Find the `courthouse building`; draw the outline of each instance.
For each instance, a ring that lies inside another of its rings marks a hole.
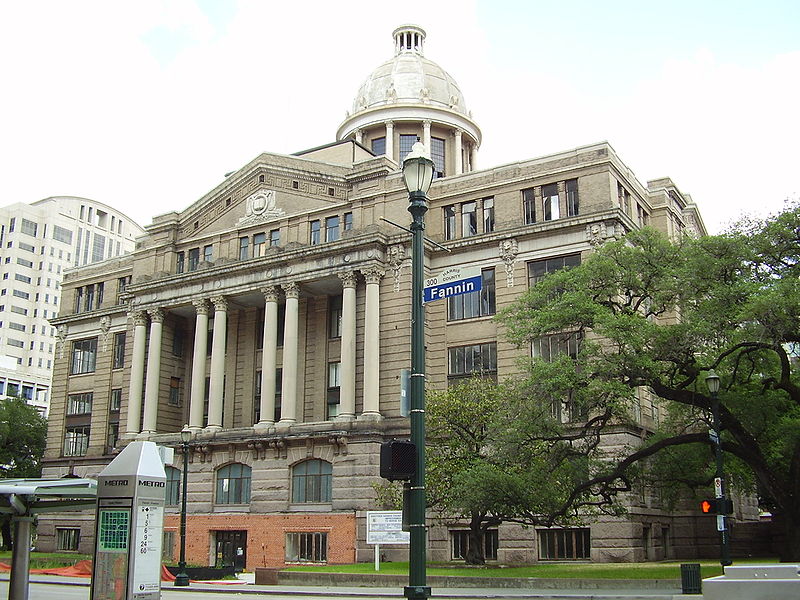
[[[434,389],[475,374],[501,379],[515,373],[522,350],[507,342],[492,316],[547,272],[578,263],[600,244],[648,224],[674,237],[706,233],[696,206],[669,178],[641,183],[606,142],[480,170],[477,153],[483,137],[455,80],[423,54],[424,30],[408,25],[394,31],[394,56],[367,77],[333,143],[291,155],[261,153],[183,211],[156,216],[131,254],[72,271],[63,282],[61,312],[52,322],[60,331],[44,475],[96,475],[130,439],[149,440],[180,449],[180,431],[187,422],[194,435],[189,449],[187,561],[199,564],[233,563],[248,568],[310,562],[340,563],[372,559],[365,538],[365,511],[380,509],[372,485],[379,480],[379,446],[383,441],[408,435],[409,421],[401,415],[401,371],[410,367],[410,234],[392,224],[409,225],[408,198],[398,167],[414,142],[422,141],[436,163],[425,234],[440,245],[426,244],[424,262],[427,276],[455,266],[481,268],[483,290],[426,305],[427,384]],[[662,511],[652,496],[626,496],[629,515],[568,529],[526,529],[503,525],[489,534],[488,558],[510,563],[554,559],[631,560],[658,559],[679,553],[694,535],[694,521]],[[92,516],[41,517],[39,547],[91,551]],[[431,522],[429,557],[435,560],[459,560],[465,551],[466,527]],[[168,472],[165,553],[176,557],[182,459],[180,455]],[[621,427],[609,445],[636,444],[659,419],[658,403],[642,392],[635,429]],[[86,310],[81,298],[100,284],[114,301]],[[558,352],[560,339],[543,340]],[[398,560],[402,551],[382,548]]]

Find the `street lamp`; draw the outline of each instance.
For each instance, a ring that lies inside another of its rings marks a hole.
[[[403,162],[402,171],[404,183],[409,193],[409,211],[412,216],[411,230],[412,234],[412,308],[411,355],[410,414],[411,440],[416,450],[416,469],[411,481],[409,496],[409,524],[410,530],[409,585],[404,588],[404,597],[411,599],[425,599],[431,595],[430,587],[426,586],[425,469],[425,410],[424,406],[425,364],[423,286],[423,264],[424,252],[423,245],[424,215],[428,208],[427,193],[433,180],[434,166],[422,143],[416,142]]]
[[[186,571],[186,562],[185,558],[186,542],[187,489],[188,471],[188,459],[189,443],[192,436],[192,432],[187,423],[180,433],[182,447],[183,463],[181,494],[180,536],[180,548],[179,571],[175,579],[174,586],[189,586],[189,577]]]
[[[720,386],[720,377],[711,369],[705,380],[712,399],[713,438],[716,462],[715,487],[715,494],[717,501],[717,527],[720,533],[720,563],[723,567],[733,564],[730,557],[729,536],[726,513],[727,507],[723,469],[723,457],[721,443],[721,429],[719,411],[719,401],[718,394]]]

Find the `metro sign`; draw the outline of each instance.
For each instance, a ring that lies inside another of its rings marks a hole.
[[[423,302],[429,302],[471,292],[480,291],[482,287],[482,276],[480,267],[452,267],[433,277],[425,280],[423,292]]]

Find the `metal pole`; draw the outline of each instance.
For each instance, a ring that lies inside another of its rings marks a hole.
[[[404,597],[411,599],[424,599],[430,597],[432,590],[426,585],[425,470],[425,401],[424,397],[425,379],[424,310],[423,299],[423,266],[424,250],[423,245],[424,215],[428,208],[426,194],[419,192],[411,192],[409,210],[412,216],[412,306],[410,412],[411,440],[416,448],[416,470],[411,482],[409,519],[410,535],[409,585],[404,588]]]
[[[719,487],[715,485],[717,501],[717,513],[718,529],[720,529],[720,563],[723,567],[733,564],[730,556],[729,535],[726,511],[726,501],[725,484],[723,466],[723,457],[721,445],[721,440],[718,392],[712,392],[712,405],[713,425],[715,433],[715,439],[716,477],[720,483]]]
[[[176,576],[174,586],[190,586],[189,577],[186,571],[186,562],[185,558],[186,542],[187,491],[188,471],[188,453],[189,443],[182,440],[183,462],[183,471],[182,475],[180,529],[180,549],[179,572]]]
[[[13,539],[12,566],[10,577],[8,596],[9,600],[28,600],[29,588],[29,568],[31,533],[31,525],[35,519],[31,516],[13,516],[12,520],[14,535]]]

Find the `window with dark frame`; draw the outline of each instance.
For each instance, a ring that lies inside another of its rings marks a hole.
[[[165,467],[166,476],[165,499],[165,504],[169,506],[174,506],[179,504],[180,498],[180,493],[182,474],[180,470],[167,464]]]
[[[90,338],[88,339],[73,341],[70,374],[75,375],[93,373],[95,369],[97,350],[97,338]]]
[[[247,504],[250,502],[251,480],[251,467],[240,463],[233,463],[217,469],[216,478],[216,489],[215,504]]]
[[[175,407],[182,407],[181,386],[181,379],[177,377],[171,377],[170,382],[168,404]]]
[[[194,271],[198,269],[200,260],[200,248],[193,248],[188,251],[188,271]]]
[[[90,425],[77,425],[73,426],[67,426],[65,429],[64,445],[63,456],[85,456],[88,450],[90,430]]]
[[[339,227],[339,215],[325,218],[325,241],[330,242],[338,240],[340,236]]]
[[[185,252],[181,251],[176,253],[176,273],[181,275],[184,271],[185,265]]]
[[[239,260],[245,260],[249,258],[249,236],[244,236],[239,238]]]
[[[591,537],[589,528],[566,528],[562,529],[537,529],[539,544],[539,560],[583,560],[591,558]]]
[[[274,229],[269,231],[269,236],[270,240],[269,243],[270,247],[276,247],[280,245],[280,229]]]
[[[560,216],[559,211],[559,206],[558,185],[555,183],[552,184],[544,185],[542,187],[542,215],[543,221],[557,220]]]
[[[329,296],[329,312],[328,316],[329,330],[329,338],[332,339],[340,338],[342,333],[342,313],[343,299],[342,295]]]
[[[580,265],[581,261],[581,255],[577,253],[568,255],[532,261],[528,263],[528,278],[529,286],[533,286],[542,279],[545,275],[565,268],[569,268]]]
[[[462,560],[466,559],[469,548],[469,530],[450,530],[451,542],[451,560]],[[484,558],[487,560],[497,560],[499,543],[499,537],[498,530],[491,529],[484,532],[483,541],[484,549]]]
[[[286,532],[285,553],[285,562],[304,562],[323,563],[327,562],[327,532]]]
[[[434,178],[440,178],[445,176],[445,167],[446,163],[445,158],[445,140],[440,138],[432,137],[431,140],[431,158],[434,163]]]
[[[567,211],[567,216],[575,216],[579,215],[578,179],[572,179],[565,182],[566,201]]]
[[[80,538],[80,528],[56,528],[56,547],[57,551],[72,552],[78,551]]]
[[[522,190],[523,210],[525,224],[532,224],[536,223],[536,210],[535,193],[534,188],[527,188]]]
[[[377,156],[385,155],[386,151],[386,137],[379,137],[371,140],[371,149],[373,154]]]
[[[209,263],[213,262],[213,245],[205,245],[203,248],[203,261]]]
[[[260,257],[265,256],[267,247],[266,244],[266,233],[258,233],[253,235],[253,257]]]
[[[448,348],[448,382],[452,384],[463,378],[477,376],[495,379],[497,374],[497,346],[496,341],[478,344]]]
[[[494,315],[496,310],[495,268],[481,270],[482,282],[482,290],[459,295],[448,298],[448,321],[452,321]]]
[[[443,207],[444,227],[444,240],[452,240],[456,238],[456,213],[454,205],[451,205]]]
[[[328,380],[326,410],[326,420],[332,420],[339,414],[340,400],[341,372],[341,362],[328,362]]]
[[[353,229],[353,212],[346,212],[343,216],[343,231],[349,231]]]
[[[114,335],[113,352],[112,369],[119,369],[124,367],[125,361],[126,332],[116,332]]]
[[[331,503],[332,473],[332,466],[329,462],[317,459],[309,459],[296,464],[292,468],[292,503]]]
[[[399,163],[401,166],[407,155],[411,152],[413,145],[417,142],[419,138],[416,134],[401,134],[399,137]]]
[[[477,235],[478,230],[477,204],[474,200],[470,202],[466,202],[461,205],[462,237],[468,237]]]
[[[490,233],[494,231],[495,225],[494,202],[494,197],[487,197],[482,200],[483,216],[483,233]]]
[[[93,396],[93,392],[83,392],[85,393],[70,394],[68,397],[68,402],[66,414],[68,416],[82,415],[91,414],[92,410]]]
[[[319,220],[311,220],[310,223],[310,245],[316,245],[320,244],[320,232],[321,224]]]

